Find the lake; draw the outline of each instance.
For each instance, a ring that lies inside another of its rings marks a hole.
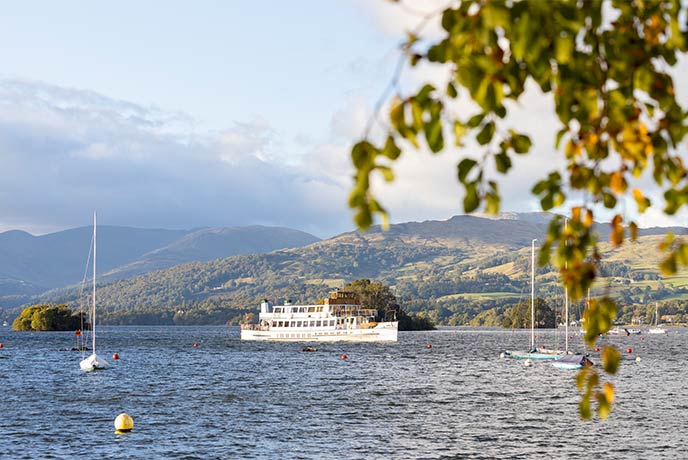
[[[105,327],[99,329],[98,354],[110,361],[110,369],[86,374],[79,370],[80,352],[60,351],[75,345],[73,333],[19,333],[0,327],[0,421],[0,458],[23,459],[45,458],[302,459],[418,459],[684,458],[688,457],[688,376],[685,353],[688,331],[672,329],[667,337],[649,335],[602,338],[620,347],[625,357],[619,374],[614,378],[618,396],[609,420],[580,421],[577,406],[580,397],[574,382],[576,371],[558,370],[543,362],[526,369],[520,361],[498,358],[502,349],[528,348],[530,332],[458,328],[426,332],[400,332],[398,344],[319,344],[317,353],[301,352],[302,344],[240,342],[238,327]],[[115,435],[113,421],[122,411],[131,415],[136,425],[131,433]],[[537,344],[563,343],[564,337],[551,331],[538,331]],[[571,349],[582,349],[580,336],[573,339]],[[598,365],[599,357],[593,352],[591,359]],[[121,358],[116,362],[111,357],[115,351]]]

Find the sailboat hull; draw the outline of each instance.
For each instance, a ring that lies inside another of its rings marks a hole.
[[[506,351],[506,355],[512,358],[519,359],[527,359],[548,360],[552,360],[560,358],[563,355],[559,352],[545,353],[540,352]]]
[[[80,368],[84,371],[90,371],[107,368],[109,364],[105,360],[99,357],[95,354],[92,355],[85,359],[80,362]]]

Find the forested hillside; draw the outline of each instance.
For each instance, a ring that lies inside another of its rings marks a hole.
[[[525,219],[499,220],[468,216],[455,217],[449,220],[393,225],[388,233],[377,229],[361,234],[354,232],[298,248],[280,250],[265,254],[236,256],[203,263],[189,263],[108,284],[99,288],[99,303],[105,311],[104,321],[112,323],[171,323],[184,324],[238,322],[245,313],[256,312],[261,298],[267,298],[276,302],[289,299],[295,302],[312,302],[327,295],[328,291],[359,278],[374,279],[391,286],[409,312],[424,312],[438,324],[465,325],[482,312],[493,309],[498,318],[507,308],[530,295],[530,241],[543,235],[547,227],[537,216],[527,215]],[[664,311],[676,321],[686,312],[682,300],[688,296],[688,278],[680,276],[662,280],[655,268],[660,255],[657,248],[660,238],[651,234],[657,230],[647,230],[650,234],[617,250],[605,249],[602,277],[596,284],[592,295],[608,289],[621,300],[620,320],[648,320],[654,310],[654,301],[660,302]],[[563,292],[556,282],[556,274],[547,267],[537,269],[537,295],[556,307],[563,304]],[[75,291],[52,292],[45,300],[56,302],[75,302]],[[572,305],[574,318],[582,306]]]

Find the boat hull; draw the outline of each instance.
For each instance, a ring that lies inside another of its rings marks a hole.
[[[581,364],[574,363],[570,363],[554,361],[552,364],[553,367],[561,369],[572,370],[582,369],[584,366]]]
[[[398,335],[398,321],[378,323],[375,328],[345,329],[317,329],[309,330],[289,328],[273,328],[265,330],[253,329],[241,329],[241,340],[252,341],[297,342],[396,342]]]
[[[561,353],[552,353],[530,352],[506,351],[506,356],[516,359],[525,359],[548,360],[555,360],[561,357]]]
[[[81,370],[86,371],[92,371],[100,369],[104,369],[108,367],[108,363],[106,361],[95,354],[92,355],[85,359],[80,362],[80,366]]]

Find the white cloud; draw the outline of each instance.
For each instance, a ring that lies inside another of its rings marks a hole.
[[[305,229],[324,237],[351,228],[351,218],[346,206],[346,187],[342,179],[348,157],[342,149],[334,147],[316,148],[306,163],[295,162],[279,152],[275,131],[262,119],[238,123],[220,132],[201,132],[188,117],[109,98],[102,95],[40,83],[14,80],[0,83],[0,227],[41,229],[49,222],[52,229],[86,224],[91,210],[98,209],[104,223],[145,227],[188,228],[198,226],[243,225],[259,223]]]
[[[437,155],[430,154],[427,148],[407,149],[394,166],[397,180],[389,185],[378,179],[373,182],[374,190],[390,212],[394,221],[417,220],[442,217],[460,213],[462,209],[463,191],[456,178],[456,166],[462,157],[481,159],[486,149],[470,144],[460,150],[452,147],[448,141],[445,151]],[[528,155],[512,157],[513,167],[505,177],[489,168],[490,178],[497,178],[502,196],[502,211],[540,211],[539,199],[531,194],[532,185],[554,171],[564,172],[565,160],[562,152],[555,150],[554,141],[556,133],[561,127],[555,115],[552,94],[544,95],[531,80],[517,103],[510,103],[506,126],[531,135],[534,146]],[[423,19],[419,11],[430,12],[447,6],[449,2],[426,2],[419,0],[400,2],[359,2],[360,7],[368,13],[380,30],[402,39],[406,31],[413,30]],[[623,214],[627,220],[635,219],[643,226],[672,225],[686,225],[686,211],[672,218],[661,213],[663,195],[648,173],[637,184],[653,201],[657,208],[639,216],[632,200],[623,203],[615,211]],[[413,68],[405,68],[402,74],[401,88],[407,94],[427,82],[443,88],[449,75],[445,66],[423,64]],[[673,70],[678,100],[685,105],[688,98],[686,79],[688,75],[688,58],[683,57]],[[467,101],[467,95],[460,95],[458,102],[451,107],[452,113],[464,120],[476,112],[475,106]],[[440,35],[438,20],[433,18],[426,27],[424,37],[435,41]],[[601,219],[610,218],[610,212],[601,208],[597,210]],[[574,204],[581,204],[580,192],[570,194]],[[685,157],[688,153],[684,147],[679,153]],[[387,111],[383,109],[381,119],[385,119]]]

